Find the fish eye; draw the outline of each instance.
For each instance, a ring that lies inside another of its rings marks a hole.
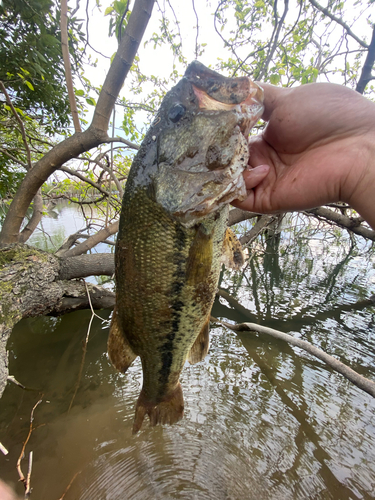
[[[179,103],[174,105],[170,108],[170,109],[168,113],[168,118],[174,123],[178,122],[185,114],[186,112],[186,107]]]

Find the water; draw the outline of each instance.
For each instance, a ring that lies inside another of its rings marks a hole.
[[[250,500],[297,499],[375,499],[375,400],[313,357],[280,341],[251,334],[237,335],[218,325],[212,326],[210,352],[204,361],[194,366],[186,365],[181,377],[185,401],[185,419],[173,426],[149,428],[147,423],[135,437],[131,433],[135,403],[140,390],[142,375],[138,360],[124,376],[113,369],[106,355],[107,322],[94,318],[79,386],[74,399],[91,312],[82,310],[59,318],[39,318],[24,320],[15,327],[9,343],[11,374],[31,389],[27,391],[9,383],[0,404],[0,440],[9,450],[8,457],[0,456],[0,476],[23,494],[15,466],[30,427],[30,412],[38,400],[43,400],[35,409],[32,434],[21,466],[26,475],[28,453],[33,450],[32,497],[39,500],[63,500],[186,499]],[[245,270],[235,274],[224,273],[220,284],[246,311],[227,301],[224,293],[215,303],[213,315],[239,322],[256,318],[263,324],[277,328],[309,341],[345,362],[365,376],[375,380],[375,308],[361,306],[361,301],[375,292],[374,259],[359,242],[356,247],[346,238],[339,245],[334,234],[322,239],[321,228],[317,227],[306,241],[295,220],[292,227],[285,225],[280,239],[258,241],[256,253]],[[105,321],[110,312],[100,311]]]

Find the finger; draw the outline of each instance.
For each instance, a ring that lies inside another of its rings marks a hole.
[[[255,188],[259,183],[263,181],[270,171],[270,165],[264,164],[256,167],[245,170],[243,174],[247,190]]]

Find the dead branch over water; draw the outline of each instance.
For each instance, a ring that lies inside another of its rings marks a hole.
[[[214,318],[212,316],[212,320],[219,323],[228,328],[234,331],[243,333],[247,332],[264,334],[280,340],[283,340],[297,347],[302,349],[323,361],[334,370],[341,374],[359,388],[375,398],[375,382],[372,381],[362,376],[346,365],[308,342],[302,340],[280,331],[252,323],[231,324]]]

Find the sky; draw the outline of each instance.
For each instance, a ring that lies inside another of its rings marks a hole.
[[[213,23],[213,15],[219,0],[170,0],[174,13],[170,9],[168,0],[160,0],[155,4],[153,13],[139,49],[140,63],[141,70],[147,74],[168,78],[175,63],[182,76],[184,69],[172,55],[171,50],[165,46],[154,49],[153,42],[144,47],[144,42],[149,39],[153,33],[159,33],[159,8],[167,12],[167,17],[173,19],[174,14],[179,21],[184,54],[188,61],[195,59],[195,51],[197,35],[197,15],[198,17],[198,43],[207,44],[204,49],[204,54],[198,58],[205,65],[216,64],[218,58],[227,58],[229,53],[224,49],[222,40],[215,31]],[[89,16],[89,38],[91,46],[109,57],[113,55],[118,47],[115,37],[108,38],[109,16],[104,16],[105,9],[112,4],[111,0],[101,0],[100,11],[96,5],[96,0],[89,0],[88,12]],[[94,58],[99,57],[97,68],[89,67],[85,68],[85,76],[95,85],[102,85],[109,67],[109,60],[96,55],[91,49],[90,51]],[[365,33],[372,34],[365,17],[360,23],[356,22],[359,6],[355,7],[356,0],[345,0],[345,7],[352,8],[353,16],[348,22],[355,25],[353,29],[360,37]],[[342,30],[339,26],[334,33],[326,32],[326,27],[322,23],[314,35],[317,42],[324,43],[324,38],[329,37],[332,48],[334,45],[333,40],[338,37]],[[286,21],[292,24],[296,18],[297,6],[296,0],[289,0],[289,10]],[[228,34],[231,27],[234,27],[234,20],[228,16],[225,33]],[[116,127],[120,126],[122,113],[118,108]],[[128,94],[128,83],[126,82],[120,95],[124,96]],[[367,10],[367,17],[374,19],[374,8]],[[138,117],[139,126],[146,118],[145,114],[140,113]],[[330,81],[342,82],[339,75],[333,76]],[[270,33],[265,29],[262,35],[266,39],[270,37]],[[280,15],[283,9],[283,4],[280,0],[278,4]],[[245,44],[242,50],[243,55],[247,54],[248,48]],[[145,85],[144,91],[153,90],[151,85]],[[352,41],[348,37],[348,44],[352,46]],[[324,0],[319,0],[321,4],[325,6]],[[86,18],[84,10],[81,17]],[[70,0],[70,8],[74,3]]]

